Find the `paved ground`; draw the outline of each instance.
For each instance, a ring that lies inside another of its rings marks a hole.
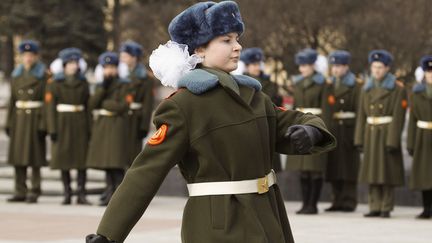
[[[348,242],[353,243],[428,243],[432,242],[432,220],[415,220],[413,216],[419,212],[420,208],[397,207],[391,219],[366,219],[361,216],[367,210],[365,205],[361,205],[356,213],[349,214],[343,213],[322,213],[317,216],[301,216],[295,215],[294,211],[299,207],[299,203],[287,201],[286,205],[296,241],[300,243],[314,243],[319,242],[344,243]],[[23,203],[11,204],[5,202],[5,195],[0,195],[0,243],[56,242],[73,243],[83,242],[84,235],[95,231],[98,223],[105,208],[95,206],[60,206],[61,197],[42,197],[38,205],[28,205]],[[180,229],[182,212],[186,199],[174,197],[157,197],[151,204],[147,212],[133,230],[127,242],[175,243],[180,241]],[[320,210],[324,209],[329,204],[321,203]],[[93,202],[97,202],[97,196],[89,197]]]

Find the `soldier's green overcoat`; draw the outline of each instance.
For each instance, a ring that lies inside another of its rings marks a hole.
[[[406,90],[402,86],[398,84],[394,75],[388,73],[385,77],[379,84],[370,78],[364,86],[361,93],[356,124],[355,137],[355,145],[363,147],[364,156],[360,166],[359,177],[359,181],[370,184],[396,186],[404,184],[404,175],[403,160],[401,148],[401,135],[405,120],[405,114],[407,103]],[[391,123],[378,125],[371,125],[367,123],[367,117],[382,117],[391,115],[392,119]]]
[[[173,166],[178,165],[187,183],[231,181],[261,178],[272,170],[272,157],[275,152],[294,154],[293,148],[284,135],[288,127],[294,124],[308,124],[319,128],[325,135],[325,139],[321,145],[313,148],[314,153],[328,151],[335,146],[335,139],[326,129],[322,120],[315,116],[294,111],[282,111],[273,105],[269,97],[261,92],[259,82],[246,76],[231,76],[225,72],[209,69],[195,69],[179,81],[179,87],[183,87],[176,94],[165,100],[158,106],[153,122],[159,130],[149,141],[149,143],[136,159],[128,171],[124,180],[112,198],[97,231],[100,234],[122,243],[129,232],[143,214],[167,174]],[[246,242],[250,243],[267,242],[277,243],[294,242],[279,187],[275,185],[266,194],[246,194],[190,197],[184,209],[182,229],[182,241],[189,243],[231,243]],[[166,125],[167,129],[166,137],[163,132]]]
[[[356,114],[358,106],[361,89],[361,84],[357,82],[354,74],[350,72],[340,79],[340,84],[336,86],[336,78],[329,78],[330,82],[326,84],[324,95],[325,99],[323,107],[323,119],[331,132],[336,138],[338,142],[336,149],[328,153],[328,159],[326,173],[326,180],[331,181],[351,181],[356,182],[358,178],[358,173],[360,158],[358,150],[355,148],[354,143],[355,118],[339,119],[336,116],[335,112],[351,112]]]
[[[316,108],[321,109],[324,103],[324,99],[325,77],[317,72],[309,77],[305,77],[298,75],[293,78],[294,88],[294,109],[299,108]],[[323,172],[325,171],[327,159],[327,152],[322,154],[312,155],[301,155],[287,156],[286,165],[286,169],[300,171]]]
[[[130,153],[130,162],[132,163],[133,159],[142,151],[143,145],[143,138],[139,135],[143,134],[147,134],[148,132],[153,109],[154,100],[153,89],[153,81],[147,76],[146,71],[143,65],[139,64],[131,72],[129,78],[132,81],[129,83],[128,92],[133,98],[133,102],[141,105],[141,109],[130,109],[128,112],[128,118],[129,136],[128,142],[130,143],[129,147]]]
[[[16,67],[12,74],[11,87],[11,93],[6,123],[6,129],[8,129],[10,134],[10,141],[8,157],[8,163],[15,166],[25,166],[40,167],[47,164],[46,157],[46,144],[45,140],[46,124],[44,109],[43,107],[30,109],[19,109],[15,106],[17,101],[34,101],[43,103],[46,84],[48,77],[44,63],[36,62],[30,70],[26,70],[22,64]]]
[[[432,89],[432,86],[427,87],[425,83],[414,85],[413,91],[408,129],[408,135],[407,148],[414,151],[413,162],[409,184],[412,189],[423,190],[427,190],[432,189],[432,130],[417,127],[417,122],[420,121],[432,122],[432,97],[427,95],[426,89]]]
[[[87,108],[89,96],[89,86],[84,76],[78,74],[75,76],[65,76],[63,72],[53,76],[52,81],[48,84],[45,102],[46,104],[48,134],[57,134],[57,141],[53,142],[52,147],[52,156],[50,165],[52,169],[70,170],[71,169],[86,169],[86,159],[89,141],[91,118]],[[84,106],[84,110],[75,112],[61,112],[57,111],[57,104],[78,105]]]
[[[107,88],[100,86],[96,88],[95,93],[89,98],[89,109],[93,112],[94,118],[92,125],[91,136],[87,159],[87,166],[91,168],[102,169],[125,169],[130,163],[130,159],[128,147],[128,126],[127,113],[129,109],[129,104],[127,100],[127,83],[117,77]],[[115,114],[110,116],[102,115],[97,115],[97,110],[104,109]]]

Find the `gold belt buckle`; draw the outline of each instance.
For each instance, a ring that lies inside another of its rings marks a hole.
[[[427,129],[432,129],[432,122],[427,122]]]
[[[269,191],[268,176],[266,175],[265,177],[261,178],[259,178],[257,184],[258,190],[258,194],[262,194],[267,192]]]

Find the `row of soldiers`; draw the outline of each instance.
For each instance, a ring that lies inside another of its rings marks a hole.
[[[404,184],[404,174],[401,138],[409,97],[410,103],[407,150],[414,159],[409,184],[412,189],[422,191],[423,211],[417,218],[430,218],[432,214],[432,165],[428,159],[432,146],[432,55],[421,58],[420,65],[425,73],[424,79],[413,87],[412,92],[407,92],[406,86],[389,71],[394,57],[386,50],[374,50],[369,53],[370,76],[364,81],[357,78],[349,69],[351,57],[349,52],[342,50],[335,51],[329,55],[330,70],[331,74],[328,78],[316,70],[315,64],[318,56],[315,50],[307,48],[297,53],[295,58],[300,74],[293,77],[290,89],[294,98],[294,109],[314,114],[323,118],[332,133],[337,138],[338,144],[337,148],[327,154],[308,156],[288,156],[286,166],[288,170],[299,171],[303,205],[297,214],[318,214],[317,206],[324,178],[331,184],[333,195],[332,205],[326,211],[353,212],[357,204],[357,181],[370,185],[368,198],[370,212],[363,216],[368,217],[379,217],[388,218],[394,206],[394,188]],[[254,70],[263,60],[262,51],[258,48],[244,50],[242,60],[246,65],[246,70]],[[275,100],[275,92],[266,92]],[[360,153],[364,154],[360,162]],[[252,75],[258,79],[259,75]]]
[[[139,62],[142,55],[142,47],[134,41],[124,42],[120,49],[120,56],[113,52],[105,52],[99,58],[99,69],[103,75],[92,95],[84,73],[86,65],[80,50],[76,48],[67,48],[59,52],[58,58],[51,66],[52,74],[39,59],[39,46],[35,41],[25,40],[19,46],[21,61],[12,74],[11,93],[6,125],[6,132],[10,139],[8,162],[15,167],[15,194],[7,201],[36,203],[41,192],[41,180],[40,167],[47,165],[46,154],[46,136],[48,135],[52,143],[50,168],[60,170],[64,188],[64,204],[71,204],[72,191],[70,170],[77,170],[77,204],[90,204],[86,197],[86,168],[105,169],[107,187],[101,198],[100,205],[107,205],[112,195],[122,180],[126,169],[142,149],[142,142],[148,131],[153,105],[153,82],[147,76],[144,66]],[[120,60],[128,67],[128,75],[120,78],[118,68]],[[32,168],[31,189],[26,189],[27,171],[28,167]]]

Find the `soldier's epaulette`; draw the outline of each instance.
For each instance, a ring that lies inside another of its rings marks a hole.
[[[182,90],[186,89],[184,88],[179,88],[179,89],[175,91],[165,98],[163,99],[167,100],[165,99],[170,99],[171,98]]]

